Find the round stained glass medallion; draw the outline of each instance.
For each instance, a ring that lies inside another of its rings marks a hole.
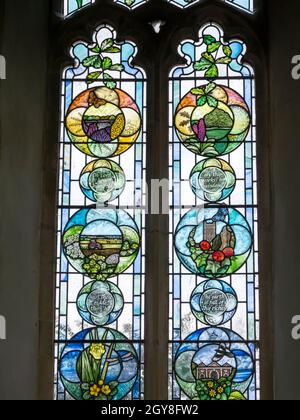
[[[121,400],[131,391],[138,377],[138,357],[134,348],[124,335],[115,330],[106,328],[95,328],[85,330],[77,334],[67,343],[62,352],[60,359],[59,369],[62,382],[69,394],[76,400]]]
[[[240,146],[240,145],[246,138],[250,128],[250,112],[246,103],[240,94],[230,88],[212,83],[207,85],[201,86],[192,90],[182,98],[177,108],[175,116],[175,125],[178,136],[181,142],[192,152],[198,155],[210,157],[215,157],[228,154]]]
[[[226,199],[234,190],[236,181],[236,177],[233,169],[226,161],[219,159],[208,159],[198,163],[192,170],[190,178],[190,184],[193,191],[196,196],[201,199],[208,202],[215,202]]]
[[[237,271],[244,265],[250,254],[252,247],[252,235],[250,227],[248,223],[242,214],[233,208],[220,207],[218,208],[194,208],[184,215],[177,227],[175,235],[175,248],[179,259],[184,266],[191,272],[206,278],[214,279],[224,277]]]
[[[65,123],[68,135],[73,143],[79,150],[88,155],[100,158],[106,158],[116,156],[121,154],[128,150],[138,138],[141,130],[141,117],[139,109],[134,100],[125,92],[119,89],[112,89],[102,86],[86,90],[80,94],[74,99],[67,112]]]
[[[227,322],[234,317],[237,307],[237,296],[232,287],[223,281],[215,280],[212,280],[201,283],[193,292],[191,298],[191,308],[194,315],[198,320],[204,324],[214,326],[225,324]]]
[[[104,280],[122,273],[128,269],[138,256],[140,245],[140,238],[138,228],[131,216],[126,212],[122,210],[106,209],[82,209],[74,215],[67,224],[63,236],[63,245],[65,254],[70,264],[80,273],[82,273],[94,280]]]
[[[125,174],[119,165],[112,161],[108,160],[97,160],[88,164],[83,170],[80,177],[80,183],[81,189],[87,198],[95,202],[103,203],[112,201],[119,197],[124,190],[126,182]]]
[[[124,304],[124,301],[122,293],[116,285],[107,281],[103,282],[95,281],[97,282],[92,282],[83,287],[78,296],[77,301],[77,306],[79,313],[84,320],[93,325],[101,326],[110,325],[118,319],[122,312]]]
[[[254,365],[252,352],[250,348],[239,335],[232,331],[224,328],[204,328],[193,333],[185,339],[183,344],[179,348],[175,357],[175,369],[176,379],[183,392],[192,400],[245,400],[245,393],[251,384],[254,373]]]

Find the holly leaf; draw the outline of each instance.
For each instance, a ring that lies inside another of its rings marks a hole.
[[[209,256],[209,254],[204,253],[198,257],[195,262],[198,269],[198,271],[201,267],[205,267],[207,262],[207,260]]]
[[[121,64],[115,64],[111,66],[110,69],[110,70],[115,71],[123,72],[122,71],[124,70],[124,66]]]
[[[101,73],[102,72],[93,72],[89,74],[87,78],[87,84],[91,84],[92,83],[100,77]]]
[[[231,58],[226,56],[227,57],[222,57],[218,59],[217,59],[216,63],[219,64],[229,64],[233,61],[232,60]]]
[[[94,56],[87,57],[87,58],[83,60],[82,64],[86,67],[91,67],[98,68],[100,69],[102,65],[102,61],[100,57],[97,55],[92,55]]]
[[[223,46],[223,50],[224,54],[228,57],[231,57],[232,53],[232,50],[230,46],[226,45]]]
[[[207,96],[207,102],[210,107],[215,108],[218,106],[218,102],[216,98],[215,100],[215,98],[211,96]]]
[[[113,47],[114,41],[112,38],[107,38],[109,39],[105,39],[101,44],[101,51],[103,52],[107,52],[108,49],[112,47]]]
[[[220,47],[221,46],[221,42],[214,42],[210,44],[207,49],[208,53],[213,53],[217,51]]]
[[[111,69],[112,64],[112,60],[108,57],[104,58],[102,62],[102,66],[103,70],[106,70]]]
[[[204,38],[204,43],[209,46],[210,45],[216,42],[216,40],[213,36],[209,35],[204,35],[203,40]]]
[[[219,73],[218,70],[217,66],[214,64],[215,65],[211,65],[209,69],[206,71],[205,76],[207,78],[217,78]]]
[[[103,77],[104,79],[104,83],[107,88],[112,89],[116,88],[117,84],[114,80],[108,73],[104,73]]]
[[[212,249],[213,251],[217,251],[221,248],[222,244],[222,242],[221,235],[218,235],[213,239],[212,244]]]
[[[201,60],[194,63],[194,69],[197,71],[201,71],[208,70],[211,66],[212,65],[211,62],[204,58],[201,58]]]

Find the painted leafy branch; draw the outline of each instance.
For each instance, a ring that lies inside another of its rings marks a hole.
[[[197,96],[197,104],[198,106],[202,106],[208,103],[208,105],[214,108],[218,107],[218,100],[210,94],[213,92],[217,85],[215,83],[211,82],[204,88],[196,88],[191,90],[191,93]]]
[[[114,89],[117,84],[113,78],[109,73],[109,71],[116,71],[121,72],[124,70],[124,66],[119,63],[113,63],[112,59],[108,55],[118,53],[121,51],[120,47],[116,46],[112,38],[108,38],[103,41],[101,45],[97,45],[89,48],[94,54],[86,58],[82,62],[83,66],[89,69],[92,68],[96,71],[91,71],[88,75],[87,79],[87,83],[90,84],[102,77],[104,81],[104,85],[110,89]]]
[[[219,75],[218,64],[230,64],[232,61],[231,54],[232,56],[232,49],[227,45],[222,44],[222,42],[216,40],[213,36],[209,35],[204,35],[204,42],[207,47],[206,52],[202,53],[201,59],[193,64],[196,71],[205,71],[205,77],[208,79],[216,79]],[[218,58],[221,46],[223,51],[224,55]]]

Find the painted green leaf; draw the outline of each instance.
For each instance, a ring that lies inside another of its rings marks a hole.
[[[216,84],[212,82],[211,82],[206,86],[205,90],[205,94],[209,94],[210,93],[216,88]]]
[[[194,88],[196,89],[192,89],[191,92],[192,94],[197,95],[203,95],[205,94],[204,90],[199,88]]]
[[[224,46],[223,47],[223,51],[226,56],[231,57],[232,53],[232,50],[230,46],[226,45]]]
[[[197,71],[201,71],[208,70],[211,66],[212,65],[210,61],[209,61],[204,58],[201,59],[201,60],[194,63],[194,69]]]
[[[99,54],[101,51],[99,45],[97,45],[92,48],[91,49],[92,52],[97,53]]]
[[[100,77],[101,73],[102,72],[93,72],[89,74],[87,78],[87,83],[90,84],[92,83]]]
[[[81,8],[83,5],[83,0],[76,0],[77,6],[79,8]]]
[[[101,58],[97,55],[93,55],[93,56],[85,58],[82,63],[85,67],[88,67],[101,68],[102,62]]]
[[[210,46],[209,44],[207,49],[208,53],[212,53],[216,51],[220,48],[221,44],[221,42],[213,42],[215,43],[211,43]]]
[[[217,235],[212,242],[212,247],[213,251],[217,251],[221,248],[222,242],[221,235]]]
[[[216,108],[218,105],[218,100],[211,96],[208,96],[207,99],[207,101],[210,107],[211,106],[212,108]]]
[[[215,65],[211,65],[209,69],[206,71],[205,76],[207,78],[217,78],[219,73],[218,70],[217,66],[214,64]]]
[[[112,89],[116,88],[117,84],[113,79],[108,73],[104,73],[103,78],[104,76],[104,83],[107,88]]]
[[[226,56],[227,57],[222,57],[218,59],[217,59],[216,63],[219,64],[230,64],[232,60],[231,58]]]
[[[205,267],[207,262],[207,260],[209,256],[208,254],[203,253],[202,255],[197,258],[195,262],[197,266],[198,269],[202,268],[200,267]]]
[[[245,399],[244,395],[237,391],[233,392],[232,392],[229,397],[229,400],[238,400],[242,401],[240,400],[246,401],[246,397]]]
[[[206,52],[202,54],[202,57],[207,60],[211,63],[213,63],[214,65],[215,61],[215,60],[211,53]]]
[[[110,69],[110,70],[115,71],[123,72],[122,71],[124,70],[124,66],[121,64],[115,64],[111,66]]]
[[[197,105],[200,106],[204,106],[206,104],[207,100],[207,99],[206,95],[204,95],[200,97],[197,99]]]
[[[105,52],[110,53],[118,53],[122,50],[118,47],[115,46],[113,47],[108,48]]]
[[[112,47],[113,47],[114,42],[112,38],[109,38],[105,40],[101,43],[101,51],[103,52],[107,52],[108,49]]]
[[[104,58],[102,62],[102,66],[103,70],[107,70],[111,68],[112,64],[112,60],[108,57]]]
[[[204,38],[204,42],[206,45],[210,45],[216,42],[216,40],[213,36],[209,35],[204,35],[203,40]]]

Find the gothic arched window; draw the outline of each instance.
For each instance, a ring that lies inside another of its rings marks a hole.
[[[50,99],[55,108],[60,102],[60,118],[51,128],[51,140],[58,132],[59,178],[56,196],[57,234],[55,329],[55,399],[100,400],[138,399],[255,400],[271,395],[271,367],[266,355],[270,344],[268,333],[267,286],[260,287],[259,264],[266,249],[258,241],[259,231],[265,245],[268,237],[262,226],[267,220],[268,202],[262,208],[258,197],[258,179],[268,189],[257,173],[268,173],[267,165],[261,170],[259,158],[262,154],[264,126],[256,108],[263,109],[262,93],[257,95],[256,83],[264,93],[262,78],[264,62],[260,39],[255,35],[258,23],[254,12],[253,1],[121,0],[63,0],[65,20],[57,17],[54,25],[52,83],[60,92],[59,98],[53,89]],[[171,201],[158,212],[154,204],[156,180],[167,180],[167,190],[163,190],[162,199]],[[268,286],[268,268],[263,264],[261,281]],[[49,145],[49,160],[54,170],[57,157]],[[45,377],[49,376],[53,359],[43,368]],[[54,200],[54,177],[48,191]],[[46,224],[54,226],[49,213]],[[50,338],[52,332],[48,329],[43,336]]]

